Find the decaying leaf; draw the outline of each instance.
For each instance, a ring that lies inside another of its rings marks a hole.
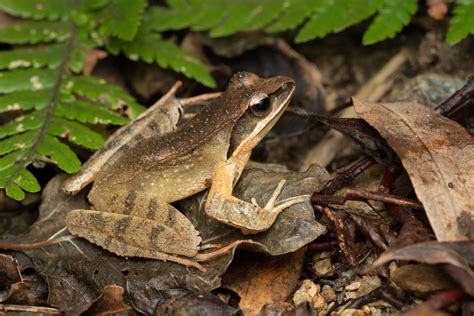
[[[44,305],[47,294],[47,289],[44,283],[35,273],[31,273],[23,278],[21,273],[28,268],[28,263],[23,261],[28,261],[21,257],[17,258],[13,256],[4,254],[0,254],[0,277],[2,288],[0,292],[0,302],[5,303],[30,306],[35,305]]]
[[[206,264],[207,271],[203,273],[178,264],[156,260],[128,259],[116,256],[82,239],[75,239],[70,242],[65,242],[42,249],[25,251],[34,263],[34,269],[43,276],[48,284],[49,293],[47,303],[64,312],[80,313],[88,309],[92,303],[98,299],[105,286],[114,284],[127,290],[125,298],[131,301],[136,309],[147,314],[152,314],[155,307],[160,298],[160,293],[171,288],[186,288],[195,290],[208,291],[219,286],[220,282],[219,276],[223,274],[233,257],[233,253],[228,253]],[[54,177],[44,190],[43,204],[40,210],[40,217],[27,233],[17,238],[16,242],[29,243],[47,239],[64,228],[64,220],[68,211],[79,207],[88,208],[84,193],[72,197],[59,190],[63,184],[65,175]]]
[[[84,65],[83,74],[87,76],[91,75],[98,61],[107,57],[109,55],[106,51],[94,48],[90,48],[87,52]]]
[[[189,289],[195,291],[207,292],[220,286],[220,277],[227,269],[234,255],[232,251],[203,264],[207,270],[203,272],[175,263],[135,258],[126,259],[112,254],[81,239],[75,239],[68,242],[64,242],[42,249],[25,251],[34,263],[34,267],[46,280],[49,289],[48,304],[66,312],[81,312],[86,310],[102,293],[105,286],[114,284],[125,289],[124,299],[129,300],[138,311],[151,314],[164,295],[164,291],[171,289]],[[203,237],[203,241],[222,245],[226,245],[234,241],[251,239],[255,241],[248,245],[250,249],[262,251],[274,255],[295,251],[324,233],[325,227],[315,221],[313,211],[309,203],[293,206],[282,213],[269,231],[251,236],[244,236],[238,231],[207,217],[203,211],[192,213],[188,210],[184,212],[191,220]],[[259,203],[265,202],[271,192],[271,187],[268,183],[277,183],[283,178],[287,179],[287,185],[282,192],[281,199],[303,194],[307,194],[322,187],[330,176],[323,168],[315,167],[304,173],[289,172],[284,168],[275,166],[269,167],[259,166],[245,172],[236,188],[238,197],[255,197]],[[85,200],[85,192],[72,197],[60,191],[65,177],[60,176],[53,179],[44,190],[43,203],[40,209],[40,217],[27,233],[15,239],[16,242],[29,243],[46,240],[64,229],[64,220],[68,210],[80,208],[89,208]],[[196,206],[203,200],[195,198]]]
[[[243,235],[239,230],[220,223],[216,220],[207,216],[203,208],[205,204],[205,194],[200,194],[180,202],[184,213],[197,226],[207,228],[200,231],[204,245],[208,242],[216,243],[215,236],[219,236],[219,243],[226,244],[235,240],[251,238],[257,244],[251,245],[251,249],[273,255],[279,255],[295,251],[325,233],[326,228],[314,219],[314,213],[308,198],[308,202],[295,205],[288,208],[279,215],[270,229],[264,232],[252,235]],[[315,190],[319,190],[329,179],[329,175],[325,169],[316,165],[305,172],[291,172],[281,165],[263,164],[251,162],[247,166],[233,192],[237,198],[248,201],[254,197],[259,205],[264,205],[273,192],[276,183],[284,179],[288,180],[278,200],[282,200],[299,195],[310,194]]]
[[[87,311],[88,314],[99,315],[113,315],[126,313],[132,311],[132,307],[124,302],[123,299],[124,290],[122,287],[115,285],[108,285],[104,287],[103,292],[99,298],[95,301]]]
[[[284,302],[294,290],[296,286],[302,269],[304,257],[304,248],[293,253],[272,257],[259,254],[245,253],[241,254],[231,265],[228,271],[223,275],[222,287],[232,290],[240,296],[240,301],[239,305],[242,309],[245,315],[258,315],[265,304],[280,302]]]
[[[204,315],[226,315],[233,316],[242,315],[240,310],[225,303],[215,296],[209,293],[199,292],[194,292],[186,290],[169,290],[160,302],[155,311],[154,315],[158,316],[175,315],[185,316]]]
[[[466,241],[462,242],[428,242],[420,243],[397,249],[389,250],[385,252],[371,265],[364,270],[371,270],[387,262],[394,260],[411,260],[423,263],[432,264],[448,264],[462,270],[465,274],[464,280],[455,280],[462,285],[466,292],[472,295],[474,294],[474,273],[471,267],[474,266],[474,242]]]
[[[425,210],[436,236],[439,241],[456,241],[474,238],[474,198],[472,194],[474,190],[474,140],[464,128],[457,123],[442,116],[422,105],[412,102],[390,103],[370,103],[354,99],[354,105],[357,113],[380,133],[399,156],[410,177],[417,196],[424,206]]]

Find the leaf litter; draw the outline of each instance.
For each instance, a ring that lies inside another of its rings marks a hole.
[[[105,313],[115,311],[129,311],[130,306],[146,313],[172,313],[186,309],[190,315],[204,310],[232,314],[240,311],[223,303],[207,292],[221,285],[220,278],[233,259],[237,274],[244,274],[248,269],[245,264],[239,265],[239,254],[234,260],[232,252],[206,264],[208,270],[203,273],[171,263],[148,260],[119,258],[82,240],[75,239],[70,242],[65,242],[39,250],[24,251],[29,257],[17,252],[9,253],[7,261],[17,260],[21,276],[34,275],[36,279],[27,287],[25,282],[10,281],[12,290],[20,283],[22,293],[33,293],[31,285],[47,285],[50,293],[38,291],[38,305],[51,304],[63,311],[97,313]],[[338,234],[330,225],[327,233],[319,222],[329,224],[324,217],[315,221],[311,208],[306,206],[302,209],[289,209],[282,213],[270,231],[253,236],[254,243],[246,245],[248,250],[259,251],[267,254],[293,257],[291,253],[326,232],[326,239],[312,242],[309,248],[326,254],[331,271],[319,274],[307,266],[303,267],[302,277],[309,277],[322,286],[321,292],[293,310],[290,303],[274,302],[275,306],[287,304],[280,309],[292,313],[309,312],[318,306],[324,306],[324,311],[344,312],[344,300],[353,302],[345,312],[381,312],[370,304],[380,298],[398,309],[412,302],[397,300],[394,289],[376,276],[374,284],[383,284],[371,292],[358,297],[356,293],[366,285],[366,278],[358,278],[357,273],[350,269],[336,247]],[[371,213],[381,213],[395,207],[401,208],[412,217],[402,223],[402,230],[384,214],[383,218],[391,224],[388,232],[383,231],[389,250],[379,258],[385,258],[394,251],[406,251],[405,255],[392,256],[388,261],[399,259],[441,264],[466,292],[471,294],[469,284],[454,276],[463,276],[467,282],[472,280],[472,260],[468,261],[471,245],[466,243],[418,243],[432,238],[422,212],[391,204],[378,202],[376,208],[372,207],[375,203],[366,201],[363,218],[344,215],[359,207],[347,203],[344,208],[338,208],[341,228],[345,224],[354,225],[370,238],[370,223]],[[26,234],[16,238],[17,242],[32,242],[49,238],[63,227],[63,220],[67,209],[87,207],[84,192],[78,197],[55,196],[63,181],[56,179],[48,186],[50,197],[44,199],[40,220]],[[248,237],[205,217],[201,207],[206,196],[202,195],[180,203],[184,212],[199,229],[206,242],[223,243]],[[249,166],[247,183],[243,180],[241,185],[246,187],[241,196],[254,196],[252,188],[267,177],[277,181],[283,177],[292,177],[287,170],[274,168],[272,177],[265,166]],[[350,231],[352,238],[346,238],[348,242],[354,242],[352,250],[352,261],[359,264],[375,260],[375,253],[380,252],[358,235]],[[257,284],[259,269],[265,268],[266,260],[251,270],[257,276],[245,278],[244,283],[257,289],[241,296],[241,307],[251,306],[255,312],[262,303],[247,301],[261,292],[266,283]],[[413,178],[406,161],[410,147],[401,153],[382,130],[390,130],[399,123],[385,118],[380,129],[369,121],[399,156],[409,175]],[[416,201],[409,184],[407,180],[403,184],[393,182],[391,188],[385,192]],[[468,239],[473,223],[450,213],[444,217],[455,221],[459,230]],[[383,139],[375,137],[375,143],[366,154],[372,155],[378,163],[398,163],[395,155],[381,160],[377,154]],[[411,178],[417,196],[425,208],[426,213],[430,212],[419,191],[425,191],[433,183],[420,181],[421,190]],[[451,122],[433,128],[440,135],[448,134],[458,143],[458,138],[454,132],[438,131],[444,127],[451,130]],[[297,175],[288,196],[296,193],[307,175]],[[261,188],[271,185],[262,183],[260,189],[256,189],[258,202],[266,201],[269,193]],[[354,138],[365,135],[356,129],[343,125]],[[425,163],[419,163],[414,173],[420,178],[425,169]],[[360,180],[355,171],[339,188],[349,185],[353,179]],[[306,194],[320,190],[322,186],[313,183],[314,187],[300,192]],[[300,267],[300,260],[289,259],[286,266]],[[404,139],[410,144],[417,139],[408,133]],[[284,288],[285,292],[295,283],[292,278]],[[279,268],[268,265],[270,276]],[[282,299],[284,292],[275,291],[275,298]],[[375,245],[381,238],[379,233],[371,240]],[[433,227],[436,234],[449,232]],[[10,265],[1,263],[2,273]],[[114,304],[104,305],[104,298],[109,300]],[[227,277],[230,282],[237,283],[238,279]],[[360,187],[373,191],[373,181],[370,187]],[[329,290],[335,295],[323,296]],[[466,176],[465,170],[461,169],[461,176]],[[445,144],[433,142],[441,148]],[[271,311],[270,304],[263,311]],[[423,136],[433,132],[430,128]],[[280,258],[267,257],[270,261]],[[400,190],[400,185],[409,189]],[[305,261],[312,260],[310,254]],[[332,213],[334,205],[329,204]],[[327,304],[318,305],[321,300]],[[440,151],[446,153],[450,148]]]
[[[389,103],[370,103],[355,99],[354,104],[357,113],[370,124],[376,128],[398,155],[409,175],[417,196],[423,204],[427,215],[438,241],[456,241],[470,239],[474,237],[474,183],[474,140],[461,125],[436,113],[423,105],[411,102]]]
[[[132,302],[137,310],[150,314],[167,290],[178,288],[207,292],[220,286],[220,275],[226,271],[234,256],[232,251],[204,264],[207,271],[203,272],[174,263],[132,258],[124,259],[110,253],[81,239],[74,239],[68,242],[64,242],[41,249],[24,251],[34,264],[33,269],[43,277],[49,289],[47,303],[65,312],[84,312],[99,297],[107,285],[114,284],[125,289],[124,297]],[[325,227],[316,222],[309,202],[301,206],[295,205],[284,211],[269,231],[251,236],[244,236],[238,231],[207,217],[202,209],[192,210],[192,206],[202,206],[202,197],[193,197],[182,203],[190,205],[185,212],[200,232],[204,240],[224,245],[237,240],[253,240],[247,248],[273,255],[283,254],[299,249],[325,232]],[[315,167],[305,173],[290,172],[280,166],[256,166],[246,169],[236,189],[236,195],[242,199],[252,195],[259,201],[267,199],[275,179],[287,178],[287,185],[282,194],[282,198],[311,193],[314,187],[321,187],[327,180],[329,176],[323,168]],[[60,190],[66,177],[60,175],[51,181],[45,189],[39,218],[26,234],[17,237],[16,241],[31,243],[47,239],[64,228],[64,219],[68,211],[80,207],[88,207],[83,192],[73,198]],[[254,186],[257,178],[259,183]]]

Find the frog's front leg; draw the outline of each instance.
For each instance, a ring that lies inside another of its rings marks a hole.
[[[139,257],[171,261],[204,270],[199,263],[179,256],[191,258],[197,255],[201,241],[198,232],[187,218],[172,206],[167,203],[158,201],[150,198],[146,203],[138,201],[130,214],[97,211],[93,210],[74,210],[69,213],[66,220],[67,226],[71,233],[84,238],[120,256],[129,257]]]
[[[218,166],[214,173],[205,208],[208,215],[228,225],[240,228],[243,233],[257,233],[269,229],[279,214],[285,209],[292,205],[303,202],[307,200],[307,196],[299,196],[289,199],[276,206],[276,201],[284,186],[285,180],[280,181],[277,186],[272,195],[264,207],[259,207],[253,198],[251,203],[238,199],[232,195],[233,187],[239,177],[247,162],[247,159],[241,159],[237,157],[232,157]]]

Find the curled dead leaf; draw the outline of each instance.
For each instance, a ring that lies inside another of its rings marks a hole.
[[[305,251],[301,249],[296,252],[284,255],[272,257],[266,256],[259,254],[243,253],[239,255],[229,268],[229,269],[223,277],[222,287],[232,290],[240,296],[240,305],[245,315],[258,315],[264,306],[269,303],[284,302],[294,290],[297,284],[302,269]]]
[[[438,241],[456,241],[474,238],[474,171],[474,139],[462,126],[424,106],[413,102],[387,103],[372,103],[354,99],[355,110],[362,118],[379,131],[400,158],[410,178],[418,198],[422,203]]]
[[[471,295],[474,295],[474,273],[470,266],[474,266],[474,242],[466,241],[462,242],[424,242],[397,249],[389,250],[385,252],[372,264],[364,269],[365,272],[372,270],[390,261],[397,260],[415,261],[430,264],[448,264],[462,271],[463,279],[457,277],[456,281],[462,285],[465,291]]]

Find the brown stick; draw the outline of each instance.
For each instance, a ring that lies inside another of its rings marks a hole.
[[[468,77],[468,82],[460,89],[456,91],[453,95],[443,102],[442,104],[435,108],[435,111],[442,115],[447,116],[455,109],[463,104],[468,100],[474,97],[474,76]]]
[[[79,238],[77,236],[69,235],[65,236],[64,236],[36,243],[26,244],[19,244],[4,242],[0,242],[0,249],[9,250],[30,250],[43,248],[52,245],[77,238]]]
[[[180,99],[180,102],[185,106],[193,104],[204,101],[208,101],[207,100],[216,98],[222,95],[222,92],[212,92],[214,93],[210,93],[202,94],[197,96],[186,98]]]
[[[342,172],[338,173],[336,177],[332,179],[327,183],[323,187],[318,194],[332,195],[337,191],[346,185],[350,183],[359,175],[375,163],[375,161],[370,157],[364,157],[353,164],[348,168]]]
[[[375,192],[361,189],[357,189],[349,188],[346,192],[346,199],[363,200],[369,200],[380,201],[389,204],[413,208],[413,209],[424,210],[423,206],[420,202],[410,199],[390,194],[383,193],[379,192]]]

